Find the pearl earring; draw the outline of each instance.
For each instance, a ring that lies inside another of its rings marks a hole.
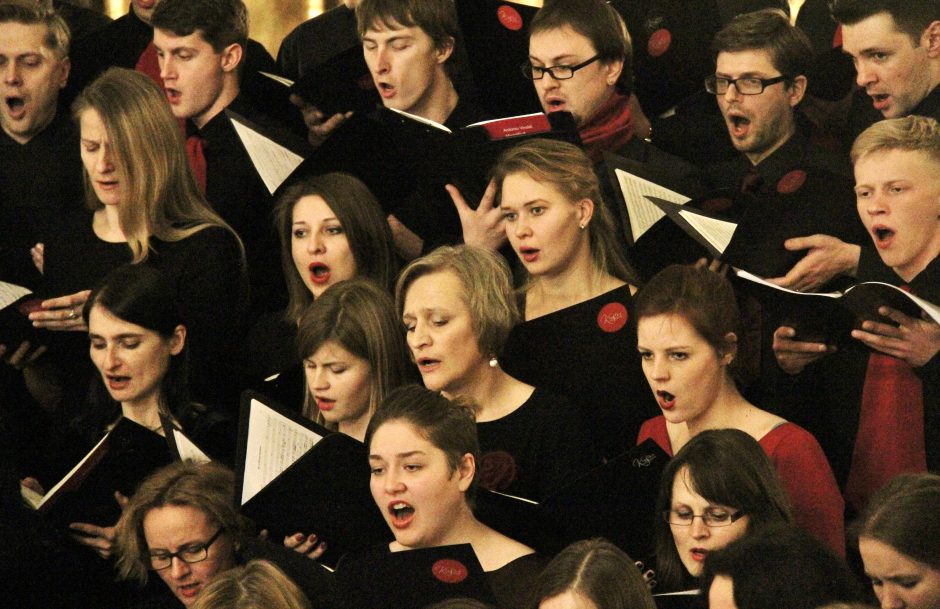
[[[498,360],[496,356],[495,355],[491,355],[488,361],[488,365],[492,368],[496,368],[498,365]]]

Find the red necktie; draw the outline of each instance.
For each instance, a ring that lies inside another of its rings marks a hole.
[[[923,391],[922,382],[906,361],[878,352],[874,352],[870,355],[863,388],[858,428],[850,471],[845,491],[845,499],[859,511],[863,510],[870,496],[901,472],[927,472],[925,441]]]
[[[197,184],[201,192],[205,195],[206,189],[206,183],[207,165],[203,147],[204,143],[201,137],[197,134],[193,134],[188,136],[186,140],[186,149],[188,160]]]

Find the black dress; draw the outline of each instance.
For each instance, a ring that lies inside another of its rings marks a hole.
[[[514,411],[503,417],[489,422],[478,422],[477,428],[481,452],[481,461],[479,467],[480,487],[540,501],[600,463],[595,457],[593,447],[577,411],[567,399],[537,387],[527,401]]]
[[[247,289],[241,252],[235,237],[227,229],[209,226],[179,241],[169,242],[151,239],[152,250],[145,263],[161,270],[173,289],[187,327],[187,342],[189,350],[190,387],[195,400],[213,405],[229,403],[238,395],[233,378],[233,363],[244,333],[243,322],[247,300]],[[92,214],[86,212],[63,217],[55,239],[46,243],[44,284],[41,293],[44,297],[56,297],[94,288],[109,271],[131,261],[131,251],[127,243],[109,243],[98,238],[92,227]],[[51,342],[49,356],[55,357],[57,369],[66,373],[62,381],[74,404],[83,401],[89,380],[95,373],[88,356],[88,340],[85,334],[71,332],[48,332]]]
[[[632,316],[632,298],[628,284],[594,298],[520,324],[512,330],[500,359],[504,370],[512,376],[529,384],[566,396],[576,407],[594,445],[604,459],[611,459],[632,447],[642,422],[660,412],[642,370],[637,348],[636,326]]]

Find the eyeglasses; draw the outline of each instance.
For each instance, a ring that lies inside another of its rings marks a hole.
[[[702,514],[695,514],[689,510],[672,510],[664,511],[662,515],[665,521],[671,525],[684,526],[691,526],[695,518],[701,518],[704,524],[709,527],[717,527],[728,526],[738,520],[745,515],[742,510],[732,513],[720,508],[706,508]]]
[[[224,530],[222,526],[210,539],[203,543],[198,543],[187,546],[175,552],[167,552],[151,554],[149,557],[151,569],[156,571],[165,569],[171,566],[173,557],[175,557],[188,564],[197,563],[206,560],[208,556],[208,549]]]
[[[745,95],[757,95],[762,93],[766,87],[786,80],[789,78],[783,75],[767,79],[763,79],[755,77],[744,77],[733,79],[711,75],[705,79],[705,88],[710,94],[719,95],[724,95],[732,84],[734,85],[738,93]]]
[[[554,80],[567,80],[573,77],[575,72],[583,68],[600,59],[600,55],[596,55],[589,59],[573,66],[567,66],[563,65],[547,67],[534,66],[528,60],[520,66],[522,72],[525,77],[534,80],[541,80],[547,72]]]

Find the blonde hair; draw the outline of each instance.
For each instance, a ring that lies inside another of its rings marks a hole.
[[[396,305],[399,317],[403,314],[404,304],[408,289],[418,278],[437,272],[452,272],[457,278],[464,290],[459,296],[469,309],[474,332],[477,336],[479,351],[486,356],[500,354],[510,331],[519,319],[519,310],[512,291],[511,275],[507,264],[499,254],[478,247],[463,245],[440,247],[425,256],[411,262],[402,272],[396,284]]]
[[[53,53],[57,60],[61,61],[68,58],[71,38],[70,30],[64,19],[51,8],[51,0],[45,5],[37,7],[36,3],[24,0],[20,2],[0,2],[0,24],[7,23],[17,23],[23,25],[44,25],[48,28],[42,43]]]
[[[312,609],[311,603],[298,586],[277,566],[265,560],[253,560],[242,566],[233,568],[214,577],[210,584],[202,590],[192,609]]]
[[[866,129],[857,137],[851,149],[851,157],[853,164],[862,158],[873,153],[894,150],[917,151],[927,153],[935,163],[940,163],[940,124],[935,119],[921,116],[911,115],[906,117],[879,121]]]
[[[237,511],[233,503],[235,491],[235,474],[223,465],[213,462],[198,464],[190,462],[176,462],[157,471],[143,481],[129,502],[117,527],[115,540],[116,568],[121,579],[134,579],[143,584],[147,582],[149,569],[149,552],[143,529],[143,521],[151,510],[167,506],[189,506],[200,510],[235,540],[236,544],[250,532],[250,522]]]
[[[598,272],[607,273],[621,280],[635,285],[639,283],[636,273],[629,267],[617,242],[614,220],[603,199],[598,180],[590,160],[580,148],[572,144],[555,140],[541,139],[531,139],[505,151],[493,168],[493,178],[497,183],[496,203],[501,204],[503,182],[509,175],[521,173],[538,182],[550,184],[572,204],[587,198],[595,204],[591,221],[586,228],[595,267]]]
[[[134,264],[146,260],[152,247],[151,236],[169,242],[180,241],[205,228],[217,226],[236,234],[211,208],[198,188],[188,163],[179,126],[157,85],[147,76],[132,70],[121,68],[110,68],[85,89],[73,103],[72,112],[77,121],[88,110],[96,111],[105,127],[118,177],[128,187],[118,209],[120,228],[128,241]],[[102,207],[85,173],[86,202],[90,210],[95,211]]]

